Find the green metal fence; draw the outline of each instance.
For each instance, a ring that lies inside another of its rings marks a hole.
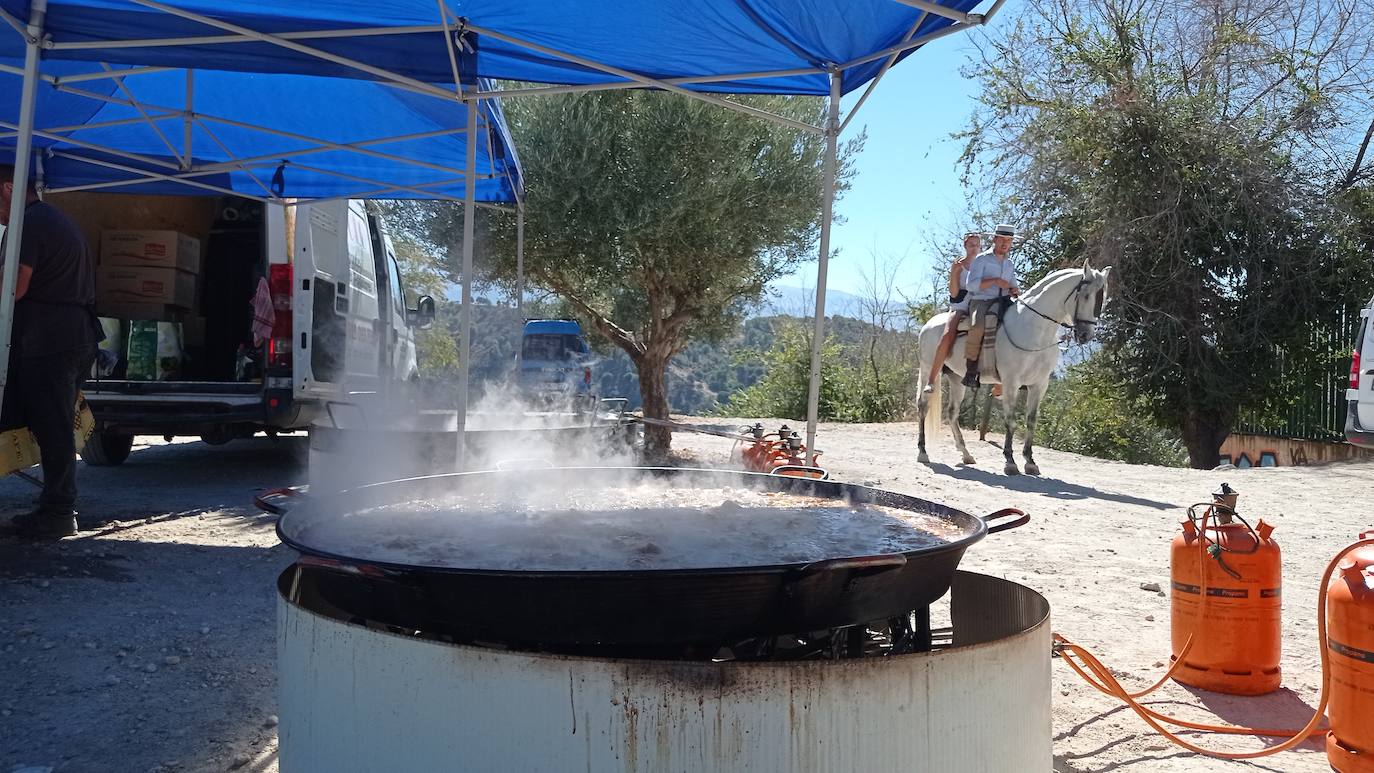
[[[1242,416],[1236,430],[1242,433],[1311,440],[1342,441],[1347,410],[1346,394],[1353,346],[1361,319],[1359,306],[1338,309],[1326,322],[1316,322],[1310,326],[1308,346],[1321,355],[1316,369],[1299,372],[1283,363],[1283,352],[1278,352],[1283,370],[1282,386],[1265,410]]]

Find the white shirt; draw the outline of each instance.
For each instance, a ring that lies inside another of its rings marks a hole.
[[[1008,289],[997,286],[981,287],[984,279],[1003,279],[1013,288],[1019,288],[1013,264],[1009,258],[999,260],[993,252],[989,250],[978,255],[970,266],[966,286],[969,291],[968,297],[975,300],[993,299],[1009,294]]]

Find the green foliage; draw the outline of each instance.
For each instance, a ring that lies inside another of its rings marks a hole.
[[[965,170],[995,192],[997,211],[1013,214],[1031,230],[1019,254],[1030,278],[1089,256],[1097,266],[1112,265],[1118,285],[1108,306],[1103,357],[1132,403],[1184,437],[1194,466],[1214,466],[1220,444],[1241,413],[1261,408],[1292,373],[1313,374],[1332,365],[1309,357],[1312,326],[1326,326],[1332,307],[1374,292],[1367,251],[1371,213],[1358,202],[1369,177],[1348,138],[1371,120],[1370,20],[1351,6],[1318,10],[1301,0],[1274,3],[1240,2],[1220,7],[1155,0],[1106,0],[1088,5],[1031,0],[1020,24],[998,33],[984,53],[981,108],[966,136]]]
[[[875,357],[869,341],[845,344],[832,335],[822,350],[822,382],[818,413],[822,420],[850,422],[886,422],[904,417],[910,405],[917,364],[914,358]],[[718,411],[720,415],[788,419],[801,422],[806,419],[811,357],[810,329],[800,320],[778,317],[775,340],[767,352],[744,354],[740,359],[757,361],[762,366],[762,376],[756,383],[734,393]],[[835,318],[833,327],[843,328],[858,321]],[[914,353],[914,340],[908,336],[904,342]]]
[[[1178,432],[1157,425],[1145,404],[1138,398],[1132,398],[1104,358],[1096,356],[1070,366],[1062,376],[1053,379],[1041,403],[1036,444],[1082,455],[1131,463],[1175,467],[1187,466],[1188,457]],[[961,425],[971,430],[980,423],[986,391],[980,391],[976,399],[961,415]],[[989,436],[1001,437],[1004,431],[1000,398],[992,401],[989,423]],[[1024,403],[1018,407],[1018,427],[1024,427]]]
[[[1053,382],[1042,403],[1039,425],[1039,442],[1054,449],[1131,463],[1179,467],[1187,465],[1187,454],[1177,432],[1162,428],[1153,420],[1149,407],[1139,398],[1130,397],[1120,381],[1103,360],[1093,358],[1070,367],[1064,377]]]
[[[448,328],[447,322],[455,309],[437,303],[436,310],[439,317],[433,327],[415,332],[418,366],[422,378],[455,374],[459,365],[458,339]],[[447,285],[446,274],[433,254],[414,241],[399,238],[393,244],[402,276],[403,285],[412,297],[407,298],[407,304],[413,304],[417,296],[426,295],[442,299]]]

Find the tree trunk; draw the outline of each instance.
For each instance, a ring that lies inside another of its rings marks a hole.
[[[649,352],[636,361],[644,417],[667,420],[670,416],[666,382],[666,371],[669,358]],[[648,464],[664,461],[671,446],[671,431],[665,427],[646,424],[644,432],[645,457]]]
[[[1191,467],[1195,469],[1212,469],[1220,465],[1220,446],[1229,433],[1228,422],[1223,422],[1217,417],[1197,411],[1189,411],[1180,428],[1183,441],[1188,452]]]

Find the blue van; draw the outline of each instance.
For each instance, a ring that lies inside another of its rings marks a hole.
[[[527,398],[537,400],[542,403],[571,403],[575,410],[591,401],[591,353],[578,322],[571,320],[530,320],[525,323],[519,355],[517,359],[517,385]]]

